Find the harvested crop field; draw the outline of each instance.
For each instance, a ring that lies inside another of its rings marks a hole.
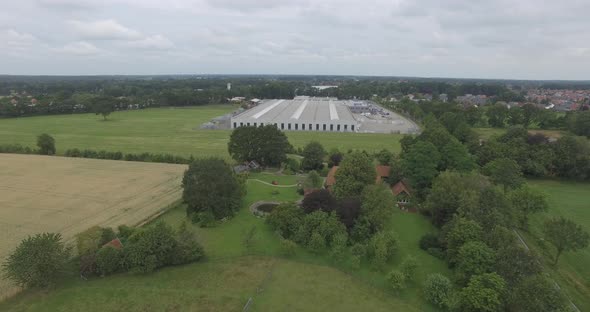
[[[74,235],[96,225],[106,226],[133,225],[140,223],[157,214],[181,198],[181,179],[186,166],[181,165],[72,158],[30,155],[0,154],[0,259],[4,259],[19,242],[28,235],[43,232],[59,232],[69,241]],[[0,299],[15,290],[6,281],[0,280]]]

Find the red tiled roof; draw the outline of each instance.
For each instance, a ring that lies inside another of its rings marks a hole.
[[[411,192],[407,186],[403,181],[400,181],[391,187],[391,190],[394,196],[396,196],[403,192],[404,192],[408,195],[411,195]]]
[[[119,250],[123,248],[122,242],[118,239],[120,238],[116,238],[103,245],[103,247],[110,246],[114,247],[114,248]]]

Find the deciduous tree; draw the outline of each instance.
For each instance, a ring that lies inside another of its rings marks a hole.
[[[376,175],[375,169],[371,160],[365,153],[358,152],[354,152],[347,155],[346,156],[341,163],[335,176],[336,180],[333,190],[335,197],[340,199],[348,197],[360,196],[364,188],[368,185],[375,183]]]
[[[228,150],[233,159],[240,162],[256,160],[261,166],[278,166],[287,160],[286,153],[293,148],[289,143],[285,134],[273,125],[266,125],[260,127],[246,126],[235,129],[230,136],[230,140],[228,144]]]
[[[48,286],[56,282],[58,278],[65,273],[70,251],[63,243],[61,235],[57,233],[44,233],[30,236],[22,241],[8,257],[2,266],[6,277],[22,287],[43,287]]]
[[[232,216],[241,206],[244,186],[239,182],[231,167],[224,160],[217,158],[196,159],[189,167],[185,173],[182,184],[183,186],[183,199],[187,204],[187,215],[210,212],[217,219]]]
[[[326,156],[326,152],[323,146],[319,142],[313,141],[305,146],[303,150],[303,159],[301,163],[301,168],[305,171],[314,170],[318,170],[322,169],[323,165],[324,157]]]
[[[44,133],[37,137],[37,145],[39,149],[39,153],[42,155],[53,155],[56,153],[55,140],[53,137],[48,134]]]
[[[500,276],[495,273],[488,273],[472,277],[467,287],[462,289],[459,295],[458,310],[465,312],[471,312],[475,311],[484,312],[491,312],[502,311],[504,294],[506,286],[505,282]]]
[[[546,221],[543,228],[544,238],[552,244],[556,249],[556,254],[554,262],[554,265],[557,265],[560,255],[564,252],[570,251],[574,252],[580,249],[586,248],[589,244],[590,236],[581,226],[570,220],[560,217],[558,218],[553,218]]]

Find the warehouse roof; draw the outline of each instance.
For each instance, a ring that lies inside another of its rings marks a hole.
[[[273,100],[265,100],[259,105],[238,115],[233,117],[232,120],[242,120],[250,122],[275,123],[283,122],[304,123],[348,122],[352,123],[356,122],[347,105],[348,101],[338,100],[331,98],[303,97],[298,97],[292,100],[277,99]]]

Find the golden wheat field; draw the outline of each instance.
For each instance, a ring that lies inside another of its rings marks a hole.
[[[22,239],[30,235],[42,232],[61,232],[66,241],[71,241],[74,235],[96,225],[107,226],[136,225],[157,214],[171,204],[180,199],[182,174],[187,166],[182,165],[118,161],[29,155],[0,154],[0,258],[3,263],[5,258]],[[17,290],[6,281],[0,278],[0,299]]]

